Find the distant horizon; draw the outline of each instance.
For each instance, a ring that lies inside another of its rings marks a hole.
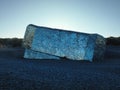
[[[59,28],[49,27],[45,26],[41,26],[39,27],[44,27],[54,29],[58,29],[68,31],[78,32],[82,33],[91,34],[98,34],[106,38],[113,37],[118,38],[116,37],[120,37],[120,36],[106,36],[106,37],[98,33],[93,33],[81,32],[77,30],[71,30]],[[19,37],[15,36],[11,37],[0,37],[0,39],[3,38],[1,39],[6,39],[9,38],[7,39],[11,38],[10,39],[14,38],[23,39],[24,38],[24,34],[23,37]],[[26,32],[26,30],[27,26],[31,24],[29,24],[28,24],[25,29]],[[36,26],[37,26],[39,25],[34,25]],[[23,33],[25,34],[25,32]],[[32,24],[33,25],[35,24]]]
[[[120,36],[120,0],[0,0],[0,13],[1,11],[0,18],[1,22],[0,23],[0,38],[12,38],[14,37],[23,38],[24,36],[27,25],[32,24],[39,26],[43,26],[53,28],[69,30],[86,33],[96,33],[101,35],[105,37],[111,37],[109,36],[118,37]]]

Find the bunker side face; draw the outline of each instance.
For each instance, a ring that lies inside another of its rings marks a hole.
[[[95,46],[94,53],[93,60],[100,60],[104,59],[105,52],[106,46],[106,42],[105,38],[101,37],[103,36],[97,35],[96,36]]]
[[[33,25],[29,25],[27,28],[25,35],[24,41],[23,43],[25,48],[28,48],[34,51],[42,52],[43,53],[47,53],[47,54],[61,57],[65,57],[69,59],[76,60],[87,60],[92,61],[93,59],[97,59],[97,57],[98,55],[100,60],[101,59],[104,53],[104,51],[101,51],[101,47],[100,45],[104,46],[105,46],[104,42],[105,42],[103,37],[99,35],[95,34],[88,34],[76,32],[69,31],[65,31],[57,29],[46,28],[44,27],[40,27]],[[102,41],[101,43],[98,43],[98,41]],[[102,38],[97,38],[100,37]],[[97,44],[101,44],[99,45]],[[99,53],[100,51],[100,55]]]
[[[35,34],[35,30],[38,28],[31,26],[27,26],[26,30],[23,41],[23,44],[25,48],[31,48],[31,45]]]

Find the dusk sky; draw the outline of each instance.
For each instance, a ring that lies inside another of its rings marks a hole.
[[[28,24],[34,24],[40,26],[44,26],[54,28],[64,29],[82,32],[89,33],[97,33],[102,35],[106,37],[113,36],[117,37],[120,36],[120,0],[0,0],[0,38],[11,38],[16,37],[23,38],[25,33],[26,27]]]

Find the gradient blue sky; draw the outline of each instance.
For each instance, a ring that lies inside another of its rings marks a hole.
[[[41,26],[45,26],[49,27],[56,28],[71,30],[82,32],[93,33],[98,33],[106,37],[113,36],[118,37],[116,36],[120,36],[120,0],[0,0],[0,38],[7,38],[18,37],[23,38],[25,33],[26,27],[28,24],[33,24]]]

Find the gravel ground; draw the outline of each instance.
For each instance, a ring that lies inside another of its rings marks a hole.
[[[108,46],[106,51],[105,58],[103,61],[95,62],[75,61],[69,60],[31,60],[25,59],[23,58],[24,50],[25,49],[19,48],[8,48],[0,49],[0,90],[120,90],[120,46],[117,47],[113,46]]]

